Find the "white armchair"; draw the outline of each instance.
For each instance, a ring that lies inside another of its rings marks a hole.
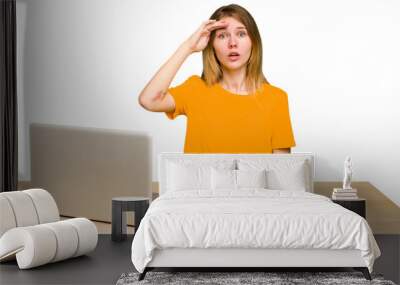
[[[16,259],[20,269],[26,269],[82,255],[94,250],[97,244],[98,238],[98,233],[95,224],[86,218],[76,218],[60,221],[58,208],[52,196],[46,190],[40,189],[28,189],[30,190],[5,192],[0,193],[0,262]]]

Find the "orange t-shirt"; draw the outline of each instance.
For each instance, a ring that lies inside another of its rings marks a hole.
[[[200,76],[193,75],[180,85],[167,89],[175,101],[175,111],[165,113],[170,120],[179,115],[187,115],[187,120],[184,153],[272,153],[272,149],[294,147],[295,143],[290,120],[287,95],[285,91],[277,87],[264,83],[263,88],[252,94],[246,95],[240,95],[232,93],[224,89],[219,83],[208,87]]]

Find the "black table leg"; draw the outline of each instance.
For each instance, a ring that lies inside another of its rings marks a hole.
[[[112,240],[115,241],[121,241],[126,239],[127,238],[126,221],[126,215],[124,211],[123,210],[123,204],[118,201],[112,201]]]

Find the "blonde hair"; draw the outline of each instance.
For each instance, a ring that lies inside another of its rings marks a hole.
[[[219,8],[211,15],[210,19],[220,20],[225,17],[232,17],[241,22],[246,28],[252,43],[251,54],[246,67],[245,87],[252,93],[261,88],[263,83],[269,84],[262,71],[262,43],[258,28],[251,14],[244,8],[236,4],[230,4]],[[206,47],[202,52],[203,64],[203,71],[201,77],[209,87],[221,81],[223,76],[222,70],[219,62],[215,54],[213,46],[213,42],[216,34],[216,30],[213,30],[210,35],[210,39]]]

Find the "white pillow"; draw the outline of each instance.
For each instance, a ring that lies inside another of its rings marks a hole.
[[[306,191],[311,188],[309,188],[309,184],[307,172],[307,166],[304,161],[293,165],[289,168],[284,168],[270,169],[267,173],[268,188],[276,190],[283,190]]]
[[[243,188],[266,188],[267,184],[267,178],[265,169],[259,170],[239,170],[219,169],[211,168],[211,190],[227,189],[236,190]]]
[[[243,188],[267,188],[267,172],[264,168],[260,170],[236,170],[237,182],[237,187],[238,189]]]
[[[222,169],[234,169],[235,165],[235,160],[228,161],[224,160],[210,161],[193,162],[188,160],[177,160],[175,161],[168,161],[166,165],[167,169],[166,174],[167,174],[166,181],[166,191],[180,191],[198,189],[204,189],[211,190],[211,168]]]
[[[212,169],[211,167],[211,188],[212,190],[225,189],[236,189],[236,170],[228,169],[217,169],[213,167]]]
[[[238,168],[241,170],[267,169],[267,187],[265,188],[276,190],[311,191],[311,171],[308,160],[277,159],[238,159]]]

